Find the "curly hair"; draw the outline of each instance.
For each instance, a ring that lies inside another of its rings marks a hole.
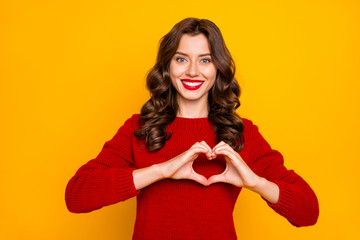
[[[214,126],[214,130],[217,136],[217,142],[224,141],[237,151],[239,151],[243,148],[244,142],[243,134],[244,126],[242,120],[235,111],[240,105],[239,99],[241,91],[236,79],[235,78],[235,64],[226,46],[219,28],[212,22],[206,19],[186,18],[175,25],[161,40],[155,65],[149,72],[147,76],[147,87],[150,92],[150,98],[142,107],[139,122],[140,128],[136,130],[134,134],[138,139],[145,140],[148,151],[157,151],[161,149],[169,138],[171,134],[167,131],[166,126],[175,119],[179,108],[176,98],[177,93],[171,82],[169,69],[171,60],[177,50],[182,35],[187,34],[195,35],[200,34],[204,34],[208,40],[211,56],[216,67],[217,71],[215,82],[208,95],[208,102],[210,110],[208,115],[208,119]]]

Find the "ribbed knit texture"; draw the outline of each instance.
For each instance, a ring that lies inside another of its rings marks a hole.
[[[140,115],[133,115],[119,130],[111,140],[105,143],[103,149],[97,157],[81,167],[69,182],[66,189],[66,201],[69,211],[80,213],[87,212],[137,196],[137,214],[134,229],[133,239],[223,239],[236,239],[236,235],[232,216],[235,203],[241,189],[232,185],[223,183],[216,183],[206,187],[196,182],[189,180],[177,180],[167,179],[159,181],[139,191],[135,189],[132,175],[132,171],[137,168],[142,168],[166,161],[184,152],[196,142],[206,141],[212,149],[216,144],[216,136],[212,125],[207,118],[190,119],[177,117],[167,128],[173,134],[163,148],[157,152],[153,153],[148,152],[133,135],[134,130],[139,127],[137,121]],[[282,155],[277,151],[273,150],[260,134],[257,127],[249,120],[243,119],[245,128],[244,132],[245,144],[240,154],[243,159],[255,173],[277,184],[280,189],[280,198],[277,204],[266,203],[295,226],[305,226],[315,224],[319,212],[317,199],[314,193],[307,183],[292,170],[288,170],[284,167]],[[208,161],[203,154],[198,156],[193,165],[194,170],[208,178],[213,175],[221,173],[225,168],[225,159],[220,155],[217,160]]]

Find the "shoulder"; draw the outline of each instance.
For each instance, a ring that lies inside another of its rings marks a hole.
[[[246,126],[251,125],[254,123],[252,121],[246,118],[241,117],[242,121],[245,127]]]
[[[257,151],[261,153],[267,152],[271,150],[271,146],[270,145],[265,139],[261,133],[258,126],[251,121],[251,120],[244,118],[242,118],[244,126],[243,136],[244,138],[244,149],[250,150],[253,151]]]
[[[141,115],[138,113],[136,113],[132,115],[131,118],[136,119],[136,120],[140,118]]]
[[[127,123],[131,123],[133,124],[138,122],[140,117],[141,117],[141,115],[137,113],[134,114],[125,121],[125,125]]]
[[[119,130],[126,130],[133,131],[139,127],[139,122],[140,114],[133,114],[133,115],[125,120],[125,121],[121,126]]]
[[[247,132],[251,131],[251,130],[255,129],[257,130],[258,128],[252,121],[246,118],[241,118],[244,126],[244,133]]]
[[[246,118],[242,118],[243,123],[244,127],[243,136],[245,140],[245,142],[252,142],[256,143],[260,141],[260,140],[264,140],[259,130],[259,127],[250,120]]]
[[[133,114],[129,119],[131,119],[132,122],[137,123],[139,119],[141,116],[140,114],[136,113],[137,114]]]

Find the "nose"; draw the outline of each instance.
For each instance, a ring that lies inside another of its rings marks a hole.
[[[188,68],[187,69],[186,74],[191,77],[195,77],[199,75],[199,67],[196,61],[191,61],[189,64]]]

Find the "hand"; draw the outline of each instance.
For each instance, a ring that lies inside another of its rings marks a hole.
[[[276,204],[279,198],[279,188],[276,184],[256,175],[246,164],[238,153],[233,150],[228,144],[221,142],[212,149],[203,141],[199,143],[196,143],[183,153],[161,164],[156,164],[146,168],[133,170],[134,184],[137,190],[141,189],[151,184],[164,178],[181,179],[188,179],[193,180],[207,186],[213,183],[220,182],[228,183],[240,187],[244,187],[256,192],[269,202]],[[226,161],[226,167],[223,173],[216,175],[214,175],[207,179],[203,176],[195,172],[192,166],[194,161],[202,152],[210,160],[214,159],[219,155],[223,155]]]
[[[181,179],[189,179],[198,182],[203,185],[208,186],[208,180],[203,176],[195,172],[192,166],[195,159],[202,153],[206,155],[209,160],[213,159],[211,155],[212,150],[205,141],[201,141],[203,142],[198,142],[191,146],[188,150],[164,163],[160,164],[159,166],[162,170],[164,178]]]
[[[216,145],[212,150],[211,156],[212,157],[208,159],[215,159],[219,155],[223,155],[226,161],[226,167],[223,173],[216,175],[211,176],[208,180],[208,185],[218,182],[222,182],[231,184],[240,187],[244,187],[252,190],[261,182],[261,178],[252,171],[247,165],[238,153],[231,147],[227,144],[222,141]]]

